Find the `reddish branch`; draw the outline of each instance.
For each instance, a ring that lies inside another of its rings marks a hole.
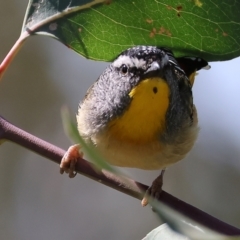
[[[65,150],[59,148],[22,130],[18,128],[0,116],[0,142],[3,140],[7,140],[18,144],[34,152],[39,154],[44,157],[49,159],[58,164],[59,164],[65,152]],[[101,183],[131,196],[138,199],[142,199],[142,191],[146,191],[148,186],[132,180],[125,181],[124,182],[122,178],[115,175],[104,170],[98,171],[96,173],[94,165],[90,163],[83,159],[79,159],[76,168],[78,173]],[[205,226],[222,234],[230,235],[232,236],[236,235],[240,235],[240,229],[234,227],[217,219],[210,215],[178,199],[164,191],[163,190],[161,197],[159,201],[165,204],[179,212]]]

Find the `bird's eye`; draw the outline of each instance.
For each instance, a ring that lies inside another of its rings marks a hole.
[[[128,71],[128,67],[124,64],[123,64],[120,69],[122,74],[125,75],[126,75]]]

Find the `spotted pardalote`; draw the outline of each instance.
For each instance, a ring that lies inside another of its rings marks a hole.
[[[112,165],[150,170],[159,169],[164,169],[170,165],[184,158],[193,146],[198,134],[198,125],[197,112],[193,103],[192,88],[195,76],[197,71],[203,68],[209,68],[208,63],[203,59],[196,57],[185,57],[175,58],[173,54],[169,49],[155,46],[137,46],[128,49],[121,53],[105,70],[94,84],[88,90],[85,97],[79,106],[77,117],[78,131],[88,145],[93,147]],[[75,157],[71,152],[78,152],[75,148],[71,147],[63,159],[61,165],[61,172],[67,171],[70,177],[74,175],[74,164],[71,163]],[[161,191],[163,172],[162,173],[149,189],[147,193],[157,198]],[[145,197],[142,204],[147,205],[147,200]]]

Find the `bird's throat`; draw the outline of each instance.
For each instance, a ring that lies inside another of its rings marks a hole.
[[[169,88],[165,80],[158,77],[154,78],[146,79],[140,82],[137,86],[133,88],[129,94],[132,100],[129,106],[123,114],[123,115],[115,119],[110,122],[108,128],[110,136],[121,141],[132,143],[140,144],[144,144],[158,139],[161,134],[165,129],[166,114],[169,104]]]

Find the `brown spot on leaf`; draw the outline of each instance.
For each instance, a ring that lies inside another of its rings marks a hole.
[[[168,30],[167,29],[166,34],[167,36],[171,37],[172,35],[170,31]]]
[[[180,11],[184,8],[180,5],[179,6],[178,5],[176,9],[178,10],[176,11]]]
[[[164,34],[166,30],[163,26],[161,26],[158,32],[160,34]]]
[[[150,37],[153,38],[156,34],[156,28],[153,28],[150,33]]]
[[[156,35],[152,32],[151,31],[149,35],[150,37],[151,38],[152,38]]]
[[[172,10],[172,6],[168,5],[167,8],[168,10]]]
[[[177,16],[180,17],[181,16],[180,12],[182,11],[183,7],[180,5],[179,4],[176,8],[177,12]]]
[[[151,32],[150,30],[150,35],[151,39],[153,37],[155,37],[155,35],[164,35],[170,37],[172,36],[172,34],[169,29],[168,29],[163,26],[162,26],[157,30],[156,28],[152,28]]]
[[[227,36],[229,35],[225,32],[223,32],[222,35],[226,37]]]
[[[110,5],[112,2],[112,0],[106,0],[105,3],[106,5]]]
[[[150,24],[154,21],[151,19],[146,19],[146,22]]]

